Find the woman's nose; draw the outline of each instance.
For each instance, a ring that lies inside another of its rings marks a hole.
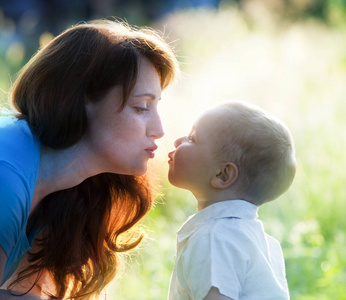
[[[186,137],[187,136],[182,136],[184,137],[181,137],[175,140],[174,145],[176,149],[183,141]]]
[[[162,124],[161,119],[158,113],[156,113],[153,117],[150,123],[148,130],[148,134],[149,136],[153,136],[156,139],[162,138],[164,135],[164,130]]]

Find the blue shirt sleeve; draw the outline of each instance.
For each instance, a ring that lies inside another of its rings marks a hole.
[[[4,250],[7,256],[7,259],[2,282],[3,283],[13,274],[25,252],[32,248],[32,242],[36,235],[36,231],[27,235],[26,228],[31,206],[31,201],[34,192],[40,156],[40,143],[38,139],[31,131],[25,120],[18,120],[12,117],[0,117],[0,245]]]
[[[23,179],[16,171],[15,168],[8,163],[0,160],[0,244],[8,256],[17,243],[23,229],[24,224],[26,224],[27,215],[30,208],[26,207],[27,191]]]

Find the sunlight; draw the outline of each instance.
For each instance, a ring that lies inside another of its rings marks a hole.
[[[282,243],[286,264],[286,271],[292,299],[344,299],[346,276],[344,251],[346,247],[344,216],[346,209],[345,169],[346,129],[346,47],[344,15],[335,9],[328,12],[336,17],[331,21],[332,25],[314,18],[283,20],[263,7],[260,0],[246,1],[241,11],[224,0],[218,9],[192,9],[172,12],[150,26],[165,33],[174,47],[182,68],[182,77],[163,92],[159,107],[165,134],[157,143],[159,147],[154,160],[149,162],[158,181],[161,197],[144,222],[148,235],[137,251],[132,252],[119,278],[112,283],[110,289],[111,299],[166,299],[171,271],[174,263],[176,232],[188,216],[196,212],[196,202],[191,193],[171,186],[167,181],[168,153],[174,149],[174,140],[189,133],[197,116],[211,106],[226,100],[241,100],[256,104],[276,115],[288,125],[295,141],[298,166],[296,177],[290,190],[277,201],[260,208],[260,216],[267,231]],[[26,46],[10,41],[8,50],[3,52],[0,62],[0,102],[5,102],[11,78],[28,52]],[[0,31],[5,38],[11,36],[15,30],[15,24],[4,16],[0,10]],[[40,45],[46,45],[52,37],[49,32],[41,34]],[[262,1],[274,6],[286,1]],[[308,5],[311,1],[301,1],[301,5]],[[1,28],[6,23],[6,30]]]

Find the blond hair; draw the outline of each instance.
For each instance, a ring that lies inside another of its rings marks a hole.
[[[240,188],[239,192],[242,198],[255,204],[260,205],[264,203],[275,199],[285,192],[291,185],[295,175],[296,167],[294,144],[292,136],[288,128],[281,120],[265,111],[258,106],[239,101],[231,101],[220,104],[218,107],[222,112],[222,124],[220,129],[218,154],[231,161],[237,165],[239,172],[239,176],[237,184]]]

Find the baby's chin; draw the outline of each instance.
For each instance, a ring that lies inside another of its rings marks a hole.
[[[171,170],[169,167],[168,174],[168,180],[172,185],[176,185],[174,183],[174,178],[172,174],[171,175]]]
[[[171,184],[174,186],[178,188],[185,188],[180,184],[178,184],[180,183],[176,181],[178,180],[175,180],[174,176],[169,173],[171,172],[168,172],[168,180],[170,183]]]

